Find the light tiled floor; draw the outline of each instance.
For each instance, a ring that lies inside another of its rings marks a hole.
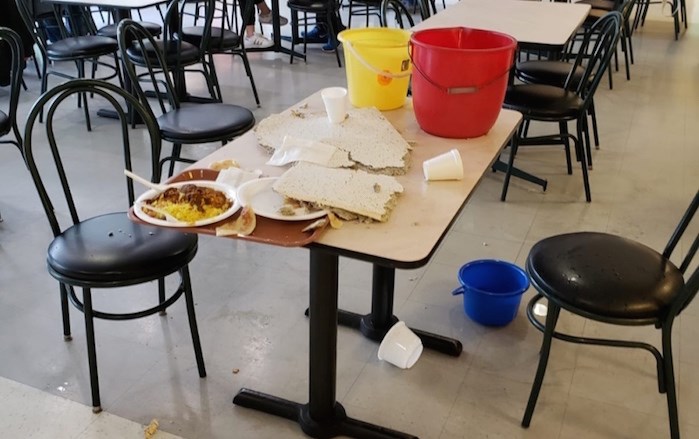
[[[692,26],[678,43],[673,41],[671,23],[659,17],[656,9],[651,21],[633,37],[636,59],[630,83],[617,72],[613,91],[603,83],[596,98],[601,130],[601,148],[595,151],[591,178],[593,202],[585,204],[579,168],[567,176],[560,148],[538,148],[520,152],[518,165],[550,180],[547,192],[515,179],[506,204],[499,201],[502,175],[487,175],[430,264],[418,270],[398,271],[395,313],[414,327],[456,337],[464,343],[464,353],[457,359],[426,350],[414,368],[404,371],[378,361],[376,344],[343,327],[338,332],[337,398],[352,416],[428,438],[655,438],[668,437],[665,398],[655,390],[654,366],[648,354],[555,343],[541,397],[530,429],[519,426],[534,373],[541,336],[520,313],[513,323],[502,329],[483,328],[465,318],[459,298],[449,294],[457,285],[456,272],[461,264],[477,258],[495,257],[523,263],[532,244],[546,236],[572,230],[603,230],[634,238],[657,248],[662,246],[699,183],[699,89],[697,83],[699,32]],[[208,378],[198,379],[183,304],[175,304],[166,315],[128,322],[97,322],[96,329],[104,413],[91,414],[84,331],[79,312],[72,310],[74,341],[62,342],[57,283],[46,273],[44,259],[50,233],[30,179],[15,150],[2,148],[0,158],[0,274],[0,408],[0,437],[91,438],[142,437],[142,426],[157,418],[162,428],[157,437],[212,438],[271,438],[304,437],[292,422],[233,406],[230,398],[243,386],[299,401],[307,400],[307,322],[302,313],[307,303],[307,252],[201,237],[199,253],[191,267]],[[285,108],[323,86],[345,84],[344,71],[316,47],[309,48],[309,62],[289,65],[287,57],[258,53],[250,56],[263,105],[254,111],[258,119]],[[681,317],[675,332],[678,385],[683,438],[699,437],[699,385],[696,304]],[[109,141],[114,122],[94,118],[94,131],[86,134],[81,111],[71,110],[61,116],[61,138],[90,159],[85,179],[120,154]],[[371,266],[342,258],[340,300],[343,308],[368,313]],[[226,101],[255,108],[249,85],[238,60],[221,56],[217,63]],[[146,304],[155,297],[151,288],[133,293],[96,295],[97,307]],[[598,335],[614,334],[610,327],[564,316],[561,323],[569,330]],[[28,91],[22,94],[20,113],[23,118],[38,95],[39,82],[28,67]],[[659,339],[650,329],[631,328],[622,332],[650,342]],[[186,148],[190,155],[204,156],[216,145]],[[146,153],[139,149],[137,168],[145,169]],[[694,2],[689,2],[690,18],[694,13]]]

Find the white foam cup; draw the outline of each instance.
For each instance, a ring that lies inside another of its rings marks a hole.
[[[399,321],[386,333],[380,345],[378,352],[378,358],[388,362],[402,369],[409,369],[416,363],[423,350],[423,346],[419,337],[411,330],[407,327],[403,321]]]
[[[341,123],[346,118],[348,105],[347,94],[347,89],[342,87],[330,87],[322,90],[321,95],[325,106],[329,121],[336,124]]]
[[[427,160],[423,162],[423,172],[426,180],[461,180],[463,177],[463,163],[459,152],[456,148]]]

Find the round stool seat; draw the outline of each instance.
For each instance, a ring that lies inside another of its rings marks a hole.
[[[113,24],[102,27],[98,30],[97,35],[116,39],[118,34],[118,24]],[[150,22],[137,22],[142,26],[153,36],[155,37],[159,36],[162,32],[162,26],[158,24]]]
[[[527,270],[537,290],[563,307],[579,311],[593,318],[597,316],[614,320],[654,320],[662,317],[684,286],[684,280],[682,274],[675,265],[653,249],[629,239],[604,233],[582,232],[554,236],[540,241],[532,248],[527,261]]]

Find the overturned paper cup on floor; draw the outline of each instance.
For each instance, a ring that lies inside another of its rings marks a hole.
[[[378,358],[388,362],[402,369],[409,369],[416,363],[423,350],[423,346],[419,337],[411,330],[407,327],[403,321],[399,321],[387,332],[380,345],[378,352]]]
[[[455,149],[449,151],[427,160],[423,162],[423,171],[425,179],[429,181],[442,180],[461,180],[463,177],[463,165],[459,151]]]
[[[329,121],[332,123],[339,124],[346,118],[348,107],[347,89],[342,87],[331,87],[321,90],[321,96],[325,105],[325,106]]]

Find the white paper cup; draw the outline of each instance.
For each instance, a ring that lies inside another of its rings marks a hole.
[[[459,151],[455,149],[453,149],[448,152],[429,159],[423,162],[423,171],[425,179],[430,181],[439,180],[461,180],[463,177],[463,165]]]
[[[321,91],[321,96],[324,102],[329,121],[336,124],[341,123],[346,118],[348,105],[347,94],[347,89],[342,87],[329,87],[331,88],[326,88]]]
[[[399,321],[386,333],[380,345],[378,352],[378,358],[388,362],[402,369],[407,369],[413,366],[417,361],[423,350],[423,346],[419,337],[405,325],[404,321]]]

